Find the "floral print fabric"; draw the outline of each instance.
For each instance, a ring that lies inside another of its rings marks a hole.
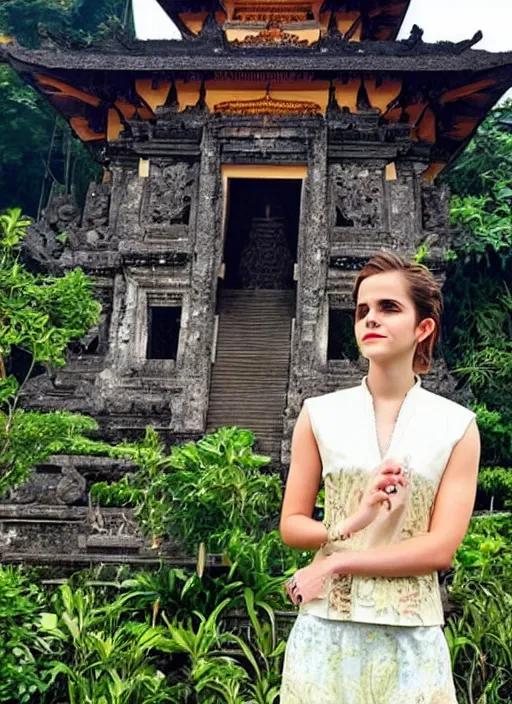
[[[444,620],[437,573],[422,576],[400,577],[367,577],[347,575],[335,575],[329,579],[323,592],[318,598],[301,607],[302,612],[328,619],[410,627],[442,625]],[[391,510],[382,509],[379,517],[366,528],[341,543],[336,541],[335,527],[358,509],[363,492],[373,476],[364,470],[349,469],[336,474],[328,474],[325,478],[325,523],[328,533],[328,542],[316,555],[315,560],[320,560],[337,550],[358,551],[391,544],[427,533],[437,489],[433,482],[419,475],[411,476],[409,489],[401,492],[393,502]]]
[[[293,626],[286,648],[280,704],[457,704],[451,669],[448,646],[440,626],[422,627],[400,627],[327,620],[301,612]]]

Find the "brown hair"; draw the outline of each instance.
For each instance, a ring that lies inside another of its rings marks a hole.
[[[413,368],[415,373],[426,373],[430,370],[435,346],[439,337],[443,302],[441,290],[433,275],[425,266],[404,260],[402,257],[390,252],[386,252],[373,256],[358,274],[353,291],[353,297],[356,304],[361,283],[367,278],[376,274],[393,271],[400,271],[404,276],[408,285],[409,293],[417,312],[417,323],[427,318],[432,318],[436,324],[434,331],[424,340],[418,344],[413,362]]]

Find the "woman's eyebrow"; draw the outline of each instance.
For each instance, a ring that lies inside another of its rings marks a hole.
[[[384,298],[379,300],[379,303],[391,303],[395,304],[399,306],[401,305],[401,302],[397,300]]]
[[[392,303],[401,306],[402,304],[401,302],[395,299],[387,298],[377,299],[378,304],[388,303]],[[365,300],[361,302],[356,305],[356,309],[358,309],[361,307],[368,306],[368,304]]]

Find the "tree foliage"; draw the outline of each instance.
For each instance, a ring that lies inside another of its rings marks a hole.
[[[462,157],[446,178],[454,194],[451,206],[451,221],[458,233],[452,251],[447,254],[451,260],[445,290],[447,309],[447,331],[445,352],[451,364],[470,384],[477,398],[504,412],[509,418],[512,399],[512,148],[512,134],[501,121],[512,116],[512,101],[495,109],[484,123]]]
[[[25,84],[9,66],[0,64],[0,99],[2,106],[2,130],[0,134],[0,210],[17,203],[25,213],[36,216],[55,188],[75,192],[79,201],[84,197],[89,181],[95,179],[99,171],[90,153],[73,134],[65,121],[58,117],[53,107],[29,85]],[[49,31],[85,45],[109,35],[119,27],[126,17],[127,0],[4,0],[0,5],[0,34],[15,37],[19,43],[33,48],[39,45],[45,32]]]
[[[63,412],[43,414],[18,409],[20,398],[26,384],[37,365],[60,366],[65,364],[67,345],[73,340],[82,336],[99,319],[100,305],[93,299],[92,282],[79,268],[59,277],[34,274],[27,270],[20,258],[20,249],[29,220],[23,217],[19,208],[0,214],[0,497],[10,488],[26,480],[32,468],[55,452],[72,451],[77,443],[86,442],[82,432],[96,429],[96,424],[92,419]],[[7,373],[7,362],[14,349],[22,349],[29,358],[28,370],[22,379]]]

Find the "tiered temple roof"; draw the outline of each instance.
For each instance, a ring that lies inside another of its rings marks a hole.
[[[316,41],[328,31],[329,26],[334,24],[339,32],[348,39],[355,40],[363,39],[390,40],[396,38],[411,0],[158,0],[161,5],[183,33],[194,36],[200,33],[209,16],[213,16],[218,24],[223,27],[228,41],[241,42],[248,41],[266,31],[269,25],[280,25],[283,31],[295,31],[308,43]]]
[[[348,115],[369,114],[378,115],[381,126],[408,128],[414,148],[428,152],[431,166],[428,176],[435,176],[467,143],[491,107],[512,84],[512,53],[491,53],[471,49],[472,42],[425,44],[417,30],[407,40],[392,42],[379,41],[349,42],[332,29],[327,37],[313,44],[239,45],[226,42],[219,28],[199,37],[165,41],[124,41],[80,50],[63,48],[56,45],[38,50],[27,50],[14,43],[1,48],[5,59],[56,107],[83,141],[99,145],[129,136],[132,121],[154,121],[157,109],[165,106],[185,115],[195,107],[219,116],[247,114],[286,115],[288,102],[290,116],[298,117],[298,104],[303,105],[304,119],[316,119],[320,116],[346,120]]]

